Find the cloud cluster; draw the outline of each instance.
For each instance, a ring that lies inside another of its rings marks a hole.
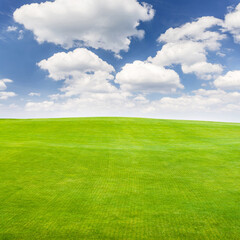
[[[181,65],[183,73],[188,74],[193,73],[199,78],[205,80],[211,80],[216,78],[222,73],[223,69],[222,65],[207,62],[207,57],[208,51],[215,51],[219,50],[221,45],[219,41],[227,37],[217,31],[209,30],[214,27],[218,27],[222,25],[222,20],[212,17],[202,17],[197,20],[177,28],[171,28],[159,37],[158,41],[164,43],[162,48],[154,58],[150,57],[145,61],[136,61],[130,64],[126,64],[116,76],[116,82],[120,84],[122,90],[134,92],[152,92],[167,93],[176,92],[177,89],[182,89],[184,88],[180,81],[179,75],[174,70],[167,68],[177,64]]]
[[[73,98],[69,98],[62,102],[47,101],[41,102],[29,102],[26,106],[26,111],[31,112],[36,112],[37,116],[43,116],[46,112],[51,115],[56,116],[126,116],[143,117],[170,118],[185,119],[218,120],[220,119],[226,121],[233,120],[238,121],[240,116],[240,92],[231,92],[229,93],[222,90],[208,90],[200,89],[191,93],[183,95],[179,97],[164,97],[159,100],[148,101],[144,96],[140,95],[136,96],[118,93],[107,94],[101,93],[97,94],[87,93],[80,97]]]
[[[141,4],[136,0],[85,0],[81,1],[77,0],[57,0],[53,1],[48,1],[41,3],[36,3],[24,5],[14,12],[14,18],[16,22],[23,24],[25,28],[33,32],[38,42],[41,43],[45,41],[61,45],[66,48],[80,45],[95,48],[100,48],[118,53],[122,50],[127,51],[131,42],[132,37],[142,38],[144,35],[144,31],[137,28],[141,21],[148,21],[152,19],[154,15],[154,11],[151,6],[145,3]]]
[[[227,37],[217,29],[223,25],[223,21],[213,17],[203,17],[177,28],[171,28],[159,37],[158,41],[164,43],[162,48],[155,57],[150,57],[145,61],[136,61],[127,64],[114,76],[114,68],[89,50],[80,47],[72,52],[64,53],[66,52],[58,53],[46,60],[42,61],[38,64],[40,68],[48,71],[51,79],[58,81],[64,80],[64,86],[60,89],[63,94],[59,94],[51,96],[52,100],[37,103],[31,102],[27,103],[26,108],[29,112],[37,109],[43,111],[71,112],[74,108],[76,112],[91,116],[91,111],[98,115],[118,115],[119,112],[129,116],[133,115],[138,116],[150,115],[163,117],[160,115],[172,113],[177,114],[193,112],[200,113],[237,111],[240,107],[239,105],[240,93],[236,92],[226,92],[222,90],[207,90],[201,89],[188,94],[184,94],[179,97],[163,97],[159,100],[150,100],[146,97],[152,93],[173,93],[184,88],[180,81],[178,73],[171,69],[174,65],[180,65],[184,74],[194,73],[198,78],[205,80],[216,80],[212,83],[218,88],[232,90],[236,89],[239,83],[237,79],[238,71],[234,72],[234,74],[230,72],[224,76],[220,76],[223,70],[223,66],[219,64],[209,63],[207,57],[209,51],[219,51],[221,47],[220,41]],[[66,99],[60,98],[63,96],[68,98]],[[115,86],[119,83],[119,88]]]
[[[176,28],[170,28],[164,33],[160,35],[157,41],[162,47],[154,57],[149,57],[144,61],[135,61],[125,64],[119,72],[115,73],[115,68],[87,48],[110,50],[118,57],[121,50],[128,51],[132,38],[136,37],[140,39],[144,37],[144,31],[139,29],[140,21],[150,21],[154,16],[154,11],[151,5],[140,3],[136,0],[49,0],[41,3],[35,3],[22,6],[14,12],[14,18],[16,22],[23,24],[25,28],[33,32],[37,41],[41,43],[46,41],[59,45],[67,49],[74,47],[76,50],[59,52],[50,57],[39,62],[37,66],[48,72],[48,77],[56,81],[62,82],[62,86],[57,94],[51,95],[47,100],[40,102],[28,102],[25,109],[30,112],[49,112],[61,114],[60,116],[88,116],[116,116],[120,115],[129,116],[151,116],[163,118],[167,116],[179,118],[189,115],[187,119],[194,115],[199,119],[206,114],[212,113],[216,114],[233,113],[240,117],[240,92],[240,70],[230,71],[222,76],[224,67],[219,63],[210,61],[209,55],[213,53],[219,56],[225,56],[221,53],[222,41],[227,37],[224,32],[229,32],[233,35],[236,42],[240,44],[240,4],[233,10],[226,15],[224,20],[210,16],[202,17]],[[201,89],[186,93],[182,91],[184,87],[175,66],[180,65],[183,74],[194,74],[198,79],[211,81],[209,85],[217,90],[207,90]],[[0,99],[6,99],[15,93],[4,92],[8,80],[0,80]],[[36,93],[30,93],[29,96],[40,96]],[[15,31],[15,28],[10,26],[8,31]],[[161,94],[170,94],[163,98]]]
[[[119,73],[118,72],[115,79],[114,76],[114,68],[106,62],[101,59],[94,53],[84,48],[79,48],[71,52],[66,53],[64,52],[58,53],[46,60],[41,61],[38,65],[40,68],[49,72],[49,77],[57,81],[64,80],[64,86],[60,89],[64,94],[65,97],[69,97],[88,92],[101,93],[124,92],[142,92],[147,93],[154,92],[167,93],[176,92],[177,89],[183,89],[183,85],[180,83],[180,79],[177,73],[173,70],[169,69],[146,62],[136,61],[131,64],[126,64]],[[53,98],[59,97],[64,95],[52,95]],[[120,89],[116,88],[116,84],[120,84]]]

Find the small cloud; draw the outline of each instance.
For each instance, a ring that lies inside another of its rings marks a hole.
[[[7,30],[5,31],[10,32],[16,32],[18,28],[15,26],[8,26]]]
[[[7,100],[8,98],[17,96],[16,93],[12,92],[0,92],[0,100]]]
[[[28,94],[29,96],[33,97],[37,96],[35,97],[40,97],[42,95],[39,93],[32,92]]]
[[[232,5],[231,5],[227,7],[227,12],[229,13],[233,12],[235,7]]]
[[[25,31],[21,30],[19,32],[18,40],[22,40],[24,36],[24,32]]]
[[[116,58],[120,60],[122,59],[122,56],[120,54],[116,53],[114,54],[115,58]]]
[[[9,108],[14,109],[18,109],[19,107],[19,106],[13,103],[14,104],[11,104],[10,103]]]
[[[6,83],[12,83],[13,81],[9,79],[0,79],[0,91],[6,90],[7,88]]]
[[[226,55],[226,54],[221,52],[217,52],[217,54],[216,55],[221,57],[225,57]]]
[[[8,26],[7,30],[5,31],[10,32],[17,32],[18,34],[18,38],[16,39],[21,40],[22,40],[24,36],[24,31],[23,30],[19,30],[18,32],[18,27],[14,26]]]

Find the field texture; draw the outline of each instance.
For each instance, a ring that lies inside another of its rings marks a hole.
[[[114,240],[162,240],[177,239],[240,240],[240,124],[142,119],[106,118],[84,118],[82,119],[36,120],[0,120],[0,239],[9,240],[93,239]]]

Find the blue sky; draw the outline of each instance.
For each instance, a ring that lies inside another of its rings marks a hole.
[[[57,0],[53,1],[1,0],[0,8],[0,118],[59,117],[104,116],[125,116],[228,121],[240,121],[240,40],[240,12],[239,1],[233,0],[220,1],[214,0],[181,0],[148,0],[144,1],[130,0]],[[182,49],[181,53],[177,53],[178,49]],[[159,37],[164,40],[158,41]]]

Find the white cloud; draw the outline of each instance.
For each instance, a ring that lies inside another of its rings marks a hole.
[[[9,32],[13,32],[17,31],[18,28],[15,26],[8,26],[7,30],[5,31]]]
[[[37,65],[41,68],[49,72],[49,77],[57,81],[62,80],[70,76],[81,75],[87,73],[100,71],[105,72],[112,72],[115,70],[112,66],[105,62],[92,52],[84,48],[79,48],[75,50],[67,53],[63,52],[54,54],[53,56],[46,60],[43,60]]]
[[[28,94],[29,96],[33,97],[37,96],[35,97],[40,97],[42,95],[39,93],[32,92]]]
[[[0,82],[0,91],[6,90],[7,88],[6,83],[12,83],[13,81],[9,79],[1,79]]]
[[[157,54],[153,59],[152,57],[148,58],[148,61],[159,66],[171,66],[175,64],[180,64],[182,67],[182,71],[186,74],[193,73],[199,78],[205,80],[210,80],[222,73],[223,67],[219,64],[212,64],[207,62],[207,56],[206,58],[207,53],[204,44],[198,42],[188,41],[181,41],[174,43],[168,43],[164,45],[160,52],[159,50]]]
[[[189,65],[194,64],[201,61],[206,61],[206,52],[205,48],[203,44],[199,42],[187,41],[180,41],[178,42],[168,43],[163,46],[161,50],[157,52],[157,55],[153,58],[151,58],[151,57],[147,60],[157,65],[164,66],[170,66],[174,64],[180,64]]]
[[[229,71],[226,75],[218,77],[214,82],[214,85],[218,88],[226,90],[240,90],[240,71]]]
[[[131,64],[127,64],[123,67],[121,72],[116,75],[116,83],[119,83],[122,90],[126,91],[141,92],[157,92],[164,93],[175,92],[178,88],[182,89],[184,85],[181,85],[179,76],[174,70],[166,69],[161,66],[157,66],[148,62],[136,61]]]
[[[144,35],[144,31],[136,29],[139,25],[140,21],[148,21],[152,19],[154,15],[154,11],[151,6],[145,3],[141,4],[134,0],[85,0],[81,1],[77,0],[56,0],[51,2],[49,1],[42,3],[36,3],[25,5],[15,11],[14,16],[15,21],[24,25],[26,29],[33,31],[38,42],[41,43],[45,41],[61,45],[68,48],[81,44],[85,46],[96,48],[101,48],[106,50],[110,50],[118,54],[120,50],[128,50],[132,37],[142,38]]]
[[[33,102],[28,102],[26,105],[26,110],[29,111],[51,111],[51,108],[55,107],[54,106],[54,102],[52,101],[45,101],[41,102],[37,102],[39,103]]]
[[[61,89],[65,96],[69,97],[75,95],[81,94],[84,92],[112,92],[117,90],[109,81],[114,79],[114,76],[111,74],[115,71],[113,67],[106,62],[101,59],[94,53],[86,49],[82,48],[79,48],[75,50],[67,53],[63,52],[55,54],[47,60],[42,60],[38,65],[41,69],[49,71],[49,77],[57,81],[64,80],[64,85]]]
[[[240,4],[238,4],[235,9],[230,9],[233,10],[229,12],[225,17],[224,28],[232,34],[236,43],[240,43]]]
[[[199,78],[205,80],[210,80],[218,76],[222,73],[223,69],[222,65],[218,64],[213,64],[206,62],[198,62],[192,65],[182,65],[182,69],[184,73],[193,73]]]
[[[222,45],[218,42],[227,36],[216,31],[208,30],[213,27],[218,27],[222,25],[222,20],[212,17],[202,17],[191,23],[188,23],[180,27],[176,28],[170,28],[163,34],[159,37],[158,41],[165,43],[160,51],[159,50],[154,58],[150,57],[148,61],[160,66],[171,66],[176,64],[180,64],[182,68],[183,73],[187,74],[194,73],[199,79],[208,80],[214,79],[217,76],[222,73],[223,67],[219,64],[213,64],[207,62],[207,57],[208,51],[218,51]]]
[[[207,48],[211,50],[215,50],[219,49],[219,45],[218,41],[224,39],[225,37],[226,36],[215,31],[207,31],[214,26],[222,26],[223,22],[222,20],[211,16],[206,16],[208,17],[202,17],[193,22],[184,24],[183,26],[176,28],[172,28],[168,29],[165,33],[160,36],[158,40],[160,42],[164,42],[168,43],[172,42],[187,41],[202,42]]]

